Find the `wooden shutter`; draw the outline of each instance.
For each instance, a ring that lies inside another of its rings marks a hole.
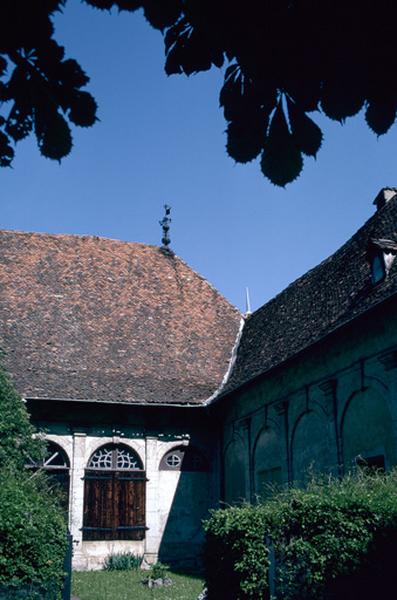
[[[84,505],[83,539],[87,540],[111,540],[113,529],[113,473],[110,471],[90,471],[85,474]]]
[[[116,539],[140,540],[144,538],[145,530],[145,485],[146,481],[145,474],[141,472],[125,472],[119,471],[114,473],[114,520],[116,528]]]
[[[130,471],[107,471],[86,471],[85,484],[84,518],[83,535],[83,540],[140,540],[144,538],[145,532],[145,488],[146,480],[145,473],[141,471],[134,472]]]

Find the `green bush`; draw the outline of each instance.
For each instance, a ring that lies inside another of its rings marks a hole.
[[[159,578],[163,579],[167,576],[169,569],[168,565],[164,564],[159,561],[158,562],[152,565],[150,570],[149,572],[149,576],[153,579],[159,579]]]
[[[23,471],[19,473],[10,469],[1,471],[0,478],[0,584],[15,587],[31,585],[60,590],[63,583],[63,563],[66,547],[66,526],[53,491],[51,491],[44,475],[38,475],[32,478]]]
[[[135,570],[139,569],[142,563],[143,556],[137,555],[131,552],[122,552],[109,555],[105,560],[104,565],[104,570],[109,571],[118,571]]]
[[[203,524],[206,532],[205,567],[209,598],[230,600],[239,599],[260,599],[266,593],[267,587],[268,552],[265,543],[265,535],[269,528],[267,524],[268,520],[264,506],[245,506],[213,511],[210,519]]]
[[[35,431],[33,427],[30,423],[28,414],[24,403],[13,387],[9,379],[0,367],[0,470],[4,469],[8,464],[12,464],[17,468],[23,468],[29,460],[38,460],[43,454],[44,450],[43,443],[32,437]]]
[[[312,481],[306,489],[290,489],[257,506],[236,507],[214,512],[205,525],[207,534],[206,551],[206,567],[209,598],[224,598],[230,600],[239,600],[269,598],[268,581],[269,552],[266,544],[271,539],[275,558],[275,581],[277,597],[283,600],[322,600],[326,598],[356,600],[377,597],[387,598],[387,588],[395,589],[393,558],[397,544],[397,471],[387,474],[348,476],[342,480]]]
[[[43,587],[32,583],[15,587],[11,585],[0,586],[0,600],[53,600],[58,597],[56,585]]]
[[[28,461],[39,459],[45,452],[43,442],[33,438],[34,430],[30,423],[25,406],[5,375],[0,370],[0,597],[15,598],[47,598],[53,600],[59,597],[64,577],[63,564],[66,547],[66,525],[59,501],[59,495],[48,480],[45,472],[28,470],[24,467]]]

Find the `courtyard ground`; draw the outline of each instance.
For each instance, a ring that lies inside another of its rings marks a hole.
[[[92,571],[88,572],[73,572],[72,593],[80,600],[150,600],[154,599],[163,600],[196,600],[203,587],[203,580],[196,576],[171,573],[169,575],[173,582],[172,586],[168,587],[149,589],[140,582],[147,576],[144,571]]]

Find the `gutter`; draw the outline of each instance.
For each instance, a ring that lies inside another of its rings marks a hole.
[[[26,396],[21,398],[24,402],[33,401],[69,402],[92,403],[122,406],[168,407],[199,408],[203,407],[203,403],[154,403],[142,401],[120,401],[104,400],[84,398],[66,398],[36,397]]]

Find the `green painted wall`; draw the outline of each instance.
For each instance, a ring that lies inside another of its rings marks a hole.
[[[254,500],[256,495],[266,493],[266,484],[291,481],[304,482],[311,472],[342,473],[356,467],[358,457],[384,456],[386,469],[397,463],[397,305],[394,300],[336,332],[282,366],[221,400],[216,407],[217,417],[223,424],[223,444],[226,449],[223,456],[224,484],[224,499],[228,502],[239,501],[244,487],[246,499]]]

